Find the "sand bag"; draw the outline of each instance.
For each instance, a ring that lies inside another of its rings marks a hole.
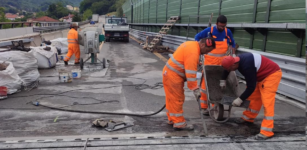
[[[61,49],[61,54],[66,54],[68,51],[68,45],[67,38],[56,38],[58,39],[51,40],[51,46],[53,46],[57,48]]]
[[[15,93],[21,89],[22,81],[20,77],[18,75],[14,67],[13,66],[12,62],[5,61],[0,61],[0,64],[6,66],[4,70],[4,68],[0,70],[0,87],[3,86],[4,86],[8,89],[7,94],[11,94]]]
[[[58,62],[57,51],[56,47],[52,46],[43,46],[41,47],[29,47],[33,50],[30,52],[34,55],[38,62],[38,68],[43,69],[45,69],[55,67],[57,62]]]
[[[38,67],[37,60],[32,53],[32,49],[30,52],[16,51],[14,51],[0,52],[0,61],[7,61],[12,62],[13,66],[15,69],[17,74],[18,74],[22,81],[22,85],[26,87],[30,85],[34,82],[38,81],[40,75],[38,71]]]

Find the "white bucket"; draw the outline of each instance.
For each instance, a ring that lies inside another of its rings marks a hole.
[[[81,70],[79,69],[73,69],[72,72],[72,78],[80,78],[81,76]]]
[[[67,73],[60,73],[59,77],[61,82],[64,82],[62,83],[67,82],[69,81],[69,74]]]

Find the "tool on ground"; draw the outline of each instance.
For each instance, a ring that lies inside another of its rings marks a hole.
[[[180,17],[178,16],[171,16],[167,22],[163,26],[159,32],[160,33],[155,36],[155,37],[150,43],[147,48],[148,50],[152,52],[158,45],[159,41],[160,43],[164,35],[168,34],[167,33],[173,26],[179,19],[180,21]]]
[[[134,125],[133,123],[128,123],[120,121],[109,120],[101,119],[95,119],[97,120],[93,121],[92,125],[97,127],[101,127],[105,129],[105,130],[110,132],[118,130],[125,128],[130,127]]]
[[[203,124],[204,132],[205,135],[209,135],[208,134],[206,123],[203,117],[201,106],[200,100],[200,96],[197,100],[199,108],[201,119]]]

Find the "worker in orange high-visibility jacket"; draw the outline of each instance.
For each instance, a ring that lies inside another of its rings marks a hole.
[[[257,116],[263,105],[264,109],[264,118],[261,125],[260,133],[255,137],[257,140],[266,139],[274,135],[273,131],[274,123],[273,116],[274,118],[274,112],[275,96],[282,76],[282,72],[279,66],[275,63],[269,59],[259,54],[253,53],[245,53],[235,57],[229,56],[225,57],[222,61],[222,65],[225,70],[220,84],[221,88],[226,88],[226,83],[225,81],[230,71],[238,70],[244,77],[246,81],[247,88],[241,95],[241,96],[234,100],[232,104],[234,106],[241,106],[244,100],[250,100],[250,104],[248,108],[243,112],[243,116],[239,119],[235,121],[238,123],[248,122],[252,123]]]
[[[70,32],[69,30],[67,37],[68,43],[68,52],[65,58],[64,57],[64,61],[65,65],[68,65],[68,62],[73,54],[75,55],[75,64],[79,64],[80,56],[80,49],[78,39],[78,25],[75,23],[74,22],[71,26]]]
[[[199,33],[195,36],[195,40],[198,41],[203,38],[210,37],[210,36],[214,38],[216,43],[216,49],[215,49],[206,55],[203,63],[206,65],[221,65],[222,58],[226,56],[226,53],[228,49],[228,43],[231,47],[234,55],[235,53],[235,49],[236,45],[231,31],[230,30],[226,28],[227,22],[227,18],[223,15],[221,15],[217,18],[216,25],[205,29]],[[208,107],[206,91],[205,80],[201,80],[201,99],[200,97],[201,103],[201,107],[204,115],[209,115],[209,113],[207,109]]]
[[[185,99],[184,92],[184,82],[187,81],[187,85],[190,90],[193,90],[194,95],[197,100],[200,96],[200,92],[197,81],[197,70],[199,63],[199,58],[201,54],[207,54],[215,48],[215,42],[213,38],[203,38],[199,42],[195,41],[189,41],[184,43],[179,46],[175,52],[170,58],[165,66],[163,70],[163,82],[166,98],[166,112],[168,119],[168,124],[173,125],[173,129],[193,130],[194,129],[192,125],[187,125],[187,124],[183,116],[183,104]]]

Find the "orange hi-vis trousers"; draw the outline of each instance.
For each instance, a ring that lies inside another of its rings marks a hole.
[[[264,107],[264,118],[262,122],[261,127],[260,133],[264,135],[269,137],[275,135],[272,131],[274,126],[274,122],[273,118],[274,116],[274,112],[275,98],[282,75],[282,71],[280,70],[272,74],[267,77],[262,81],[257,83],[256,89],[248,99],[250,102],[249,108],[246,109],[243,113],[242,119],[249,122],[254,122],[254,120],[257,116],[259,112],[261,110],[262,104]]]
[[[201,81],[201,87],[200,92],[201,90],[201,96],[200,100],[201,106],[202,109],[206,109],[208,108],[208,104],[206,90],[205,81],[203,78]],[[207,65],[222,65],[222,59],[226,56],[218,57],[207,55],[205,55],[205,59],[204,64]]]
[[[168,122],[169,124],[173,124],[173,127],[179,128],[184,127],[186,126],[186,122],[183,116],[183,104],[185,99],[184,92],[184,79],[176,73],[172,71],[165,66],[163,70],[163,84],[165,92],[166,104],[166,113],[168,118]]]
[[[65,61],[69,61],[72,55],[74,54],[75,56],[75,63],[78,63],[80,59],[80,49],[79,44],[69,44],[68,47],[68,52],[64,60]]]

